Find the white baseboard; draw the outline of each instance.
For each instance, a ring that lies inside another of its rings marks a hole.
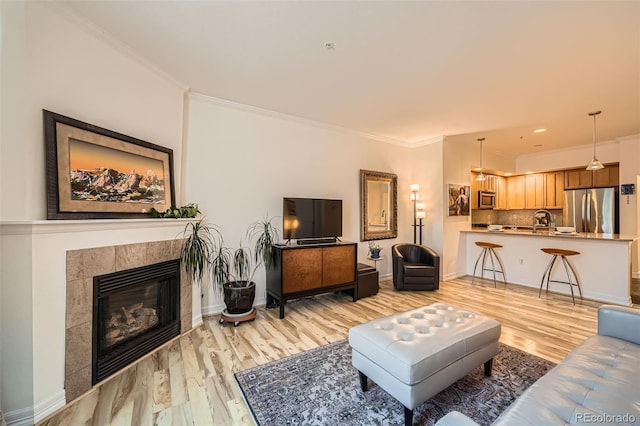
[[[390,273],[383,275],[379,274],[379,281],[388,280],[388,279],[392,279],[393,275],[392,273]]]
[[[64,389],[53,395],[49,397],[43,401],[35,405],[34,410],[34,421],[38,422],[42,420],[49,415],[61,408],[66,404],[66,394]]]
[[[225,305],[222,303],[212,305],[202,306],[202,317],[203,317],[220,314],[225,308]]]
[[[192,316],[192,328],[195,328],[203,324],[203,318],[202,313],[197,313],[197,314]]]
[[[7,426],[31,426],[35,424],[33,413],[33,407],[28,407],[20,409],[6,412],[4,416]]]
[[[442,280],[444,281],[459,278],[464,276],[468,274],[465,273],[453,272],[445,275],[443,275]]]

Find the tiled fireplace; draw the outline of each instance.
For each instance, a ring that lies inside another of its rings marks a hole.
[[[128,365],[171,338],[190,329],[192,320],[192,294],[191,281],[178,265],[181,240],[161,241],[67,251],[66,278],[67,307],[65,332],[66,336],[65,353],[65,390],[67,403],[90,389],[93,385]],[[176,272],[180,275],[179,279],[173,279],[168,276]],[[94,309],[101,299],[101,312]],[[99,319],[103,320],[102,325],[95,327]],[[98,348],[100,342],[106,347]],[[100,312],[103,318],[96,318]]]

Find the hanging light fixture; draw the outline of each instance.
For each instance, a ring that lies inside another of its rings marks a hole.
[[[593,159],[589,163],[586,168],[586,170],[599,170],[604,168],[604,165],[597,159],[596,154],[596,116],[602,112],[600,111],[589,112],[588,115],[593,117]]]
[[[483,174],[482,167],[482,150],[483,140],[484,142],[485,138],[479,138],[477,139],[480,143],[480,172],[476,178],[475,180],[481,182],[485,181],[486,180],[486,176]]]

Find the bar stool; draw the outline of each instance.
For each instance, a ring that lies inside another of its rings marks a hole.
[[[571,264],[567,261],[566,256],[580,255],[580,252],[571,250],[552,248],[541,248],[542,251],[553,256],[546,269],[543,275],[539,292],[539,297],[541,296],[541,292],[546,278],[546,293],[548,293],[549,287],[549,282],[568,284],[570,287],[573,303],[575,306],[575,300],[573,287],[577,285],[581,300],[582,298],[582,293],[580,283],[575,270]],[[568,281],[551,280],[550,278],[553,267],[559,256],[564,266]],[[572,273],[575,280],[575,284],[571,280],[571,275]]]
[[[482,257],[481,274],[481,278],[484,279],[484,271],[489,271],[493,272],[494,287],[497,288],[496,279],[496,273],[500,273],[503,277],[503,281],[506,287],[506,278],[504,272],[504,267],[500,259],[494,249],[504,247],[498,244],[479,241],[474,243],[483,249],[475,263],[474,267],[472,285],[475,281],[477,265]],[[490,269],[485,267],[487,254],[491,261],[492,268]],[[495,267],[494,257],[496,259],[500,267],[499,271]]]

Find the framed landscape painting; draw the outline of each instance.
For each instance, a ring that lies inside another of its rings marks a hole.
[[[46,152],[47,198],[47,219],[58,219],[149,218],[151,207],[161,212],[175,204],[173,169],[173,153],[170,149],[44,110],[43,112]]]

